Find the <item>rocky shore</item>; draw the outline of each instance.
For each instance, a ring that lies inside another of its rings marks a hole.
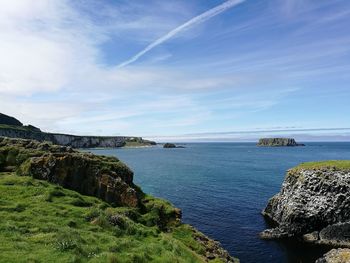
[[[270,199],[262,214],[272,221],[276,224],[275,228],[268,229],[259,234],[262,239],[276,239],[294,237],[302,237],[305,242],[310,242],[316,244],[328,245],[336,247],[350,247],[350,161],[323,161],[325,162],[305,163],[300,165],[288,171],[280,192]]]

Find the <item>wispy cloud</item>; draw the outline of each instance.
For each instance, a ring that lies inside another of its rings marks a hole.
[[[242,131],[251,129],[252,125],[263,127],[281,126],[314,127],[349,127],[350,123],[345,117],[350,115],[348,104],[350,55],[349,21],[350,3],[346,0],[331,0],[327,1],[295,0],[247,1],[231,12],[221,13],[244,1],[189,1],[184,0],[168,1],[159,0],[139,1],[89,1],[51,0],[23,0],[19,1],[0,1],[0,111],[17,117],[26,123],[31,123],[48,131],[107,135],[124,134],[145,136],[154,133],[164,135],[237,130]],[[188,38],[184,46],[181,41],[172,41],[170,49],[161,43],[180,36]],[[136,53],[159,36],[164,36],[151,44],[139,54]],[[127,66],[118,67],[118,62],[130,58]],[[134,57],[138,59],[142,57],[142,63],[129,64]],[[213,2],[222,4],[211,9]],[[203,10],[210,10],[198,16]],[[203,23],[215,16],[209,23]]]
[[[136,61],[144,55],[156,47],[162,44],[175,36],[180,33],[188,29],[193,26],[203,23],[208,20],[220,14],[225,11],[238,5],[244,2],[246,0],[229,0],[220,5],[217,6],[191,19],[185,23],[177,27],[166,34],[149,45],[141,51],[129,59],[122,63],[117,66],[120,68],[124,67]]]

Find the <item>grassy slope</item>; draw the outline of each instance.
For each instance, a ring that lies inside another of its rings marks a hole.
[[[0,124],[0,129],[11,129],[15,130],[26,131],[36,132],[38,131],[34,131],[28,127],[24,126],[17,126],[2,124]]]
[[[193,238],[193,233],[190,226],[186,225],[174,226],[171,232],[161,232],[157,226],[151,226],[154,215],[150,212],[142,215],[136,209],[123,207],[112,208],[106,203],[96,198],[85,196],[49,183],[24,176],[20,177],[12,173],[0,173],[0,262],[138,262],[204,262],[202,255],[206,249]],[[110,222],[110,215],[120,214],[117,225]],[[152,206],[156,206],[160,200],[148,197]]]
[[[146,142],[138,142],[130,141],[126,141],[124,146],[122,147],[138,147],[151,146],[151,144]]]
[[[293,169],[313,169],[330,168],[334,168],[342,170],[350,170],[350,160],[328,160],[330,161],[311,162],[302,163]]]

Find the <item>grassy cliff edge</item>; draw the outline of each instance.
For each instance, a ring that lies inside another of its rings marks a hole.
[[[17,139],[0,138],[0,228],[0,262],[201,262],[237,262],[217,242],[210,239],[192,227],[181,223],[181,212],[167,201],[146,195],[132,182],[133,176],[132,172],[116,158],[99,156],[75,151],[70,148],[32,141]],[[78,180],[76,185],[73,180]]]
[[[328,161],[309,162],[302,163],[299,165],[293,168],[292,169],[292,170],[296,170],[305,169],[305,170],[309,169],[313,170],[316,169],[320,169],[331,168],[341,170],[350,170],[350,160],[326,160]]]

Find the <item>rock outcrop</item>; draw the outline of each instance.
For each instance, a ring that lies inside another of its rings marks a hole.
[[[29,175],[37,179],[46,180],[50,182],[55,183],[69,189],[74,190],[82,194],[98,197],[114,205],[123,205],[135,207],[139,204],[140,195],[142,194],[133,183],[133,172],[125,165],[116,158],[112,157],[97,156],[92,154],[78,152],[69,147],[60,146],[28,140],[3,138],[0,137],[0,171],[9,171],[14,170],[23,175]]]
[[[176,148],[176,145],[172,143],[165,143],[163,146],[163,148]]]
[[[180,145],[180,146],[177,145],[173,143],[165,143],[163,146],[163,148],[185,148],[185,147]]]
[[[323,255],[325,256],[321,258],[316,261],[316,263],[349,263],[350,261],[350,249],[334,249]]]
[[[263,231],[260,235],[264,239],[282,238],[296,236],[304,236],[305,241],[323,244],[336,245],[350,245],[350,167],[350,161],[328,161],[330,162],[310,163],[303,164],[288,171],[280,192],[269,200],[267,207],[263,210],[263,215],[275,222],[277,227]]]
[[[300,144],[295,141],[295,139],[291,138],[261,138],[258,143],[257,146],[268,147],[283,147],[290,146],[288,147],[299,146],[305,146],[304,144]]]
[[[15,118],[2,114],[0,117],[0,136],[14,138],[18,138],[35,140],[43,142],[44,141],[52,142],[54,144],[66,146],[70,146],[74,148],[91,148],[100,147],[104,148],[108,147],[110,148],[121,147],[130,145],[143,146],[149,146],[157,144],[152,141],[142,139],[141,137],[117,136],[81,136],[65,134],[49,133],[43,132],[38,128],[31,125],[23,126],[23,124]]]

